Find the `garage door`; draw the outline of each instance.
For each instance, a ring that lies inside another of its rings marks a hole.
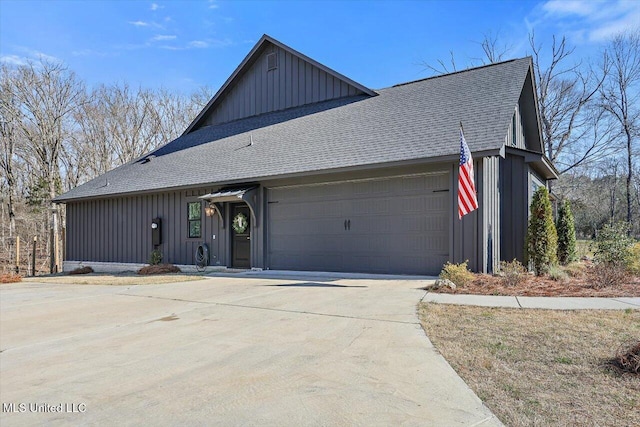
[[[312,185],[270,188],[268,192],[268,264],[271,269],[409,274],[437,274],[448,259],[450,204],[448,171],[419,175]]]

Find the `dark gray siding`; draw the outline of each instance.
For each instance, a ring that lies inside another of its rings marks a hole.
[[[522,157],[507,154],[505,159],[501,161],[500,170],[501,176],[505,178],[500,181],[500,189],[502,196],[501,213],[500,220],[502,232],[501,239],[501,260],[510,261],[514,259],[524,262],[524,253],[526,232],[528,217],[528,203],[530,188],[528,176],[528,166]]]
[[[521,107],[517,106],[514,113],[507,135],[505,139],[505,145],[508,146],[517,148],[526,149],[524,129],[520,108]]]
[[[203,126],[218,124],[260,114],[327,100],[360,94],[361,91],[304,60],[268,42],[261,54],[248,70],[242,75],[237,83],[231,88],[213,111],[201,122]],[[277,56],[277,69],[267,70],[267,55],[274,52]]]
[[[479,208],[471,213],[466,215],[460,220],[457,215],[451,215],[451,230],[452,262],[459,263],[468,260],[468,266],[472,271],[485,272],[490,272],[498,270],[501,253],[501,233],[500,221],[501,215],[500,208],[501,202],[499,157],[489,157],[474,160],[474,171]],[[451,203],[457,207],[457,196],[458,164],[453,166],[451,186],[454,190],[451,196]]]
[[[225,249],[227,237],[219,222],[218,216],[208,217],[202,214],[202,237],[198,239],[188,239],[187,210],[187,202],[200,200],[196,197],[214,189],[203,189],[124,197],[71,202],[67,203],[67,219],[66,260],[135,263],[146,263],[153,248],[151,242],[151,219],[158,217],[162,219],[162,243],[158,249],[163,252],[163,261],[176,264],[193,264],[195,251],[198,245],[204,241],[209,245],[211,253],[211,264],[225,264],[228,256]]]

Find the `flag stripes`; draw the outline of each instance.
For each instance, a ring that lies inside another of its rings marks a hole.
[[[460,127],[460,160],[458,186],[458,209],[459,219],[462,219],[463,216],[478,208],[478,204],[477,199],[474,181],[473,160],[469,149],[465,140],[462,127]]]

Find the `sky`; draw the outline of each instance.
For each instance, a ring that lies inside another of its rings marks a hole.
[[[64,63],[90,86],[123,82],[136,86],[167,89],[185,94],[205,85],[217,90],[234,70],[264,33],[370,88],[377,89],[430,76],[434,73],[426,69],[425,63],[436,65],[439,59],[448,62],[452,51],[459,69],[482,64],[480,43],[485,34],[498,35],[500,46],[508,46],[507,59],[529,55],[528,33],[533,30],[544,51],[550,51],[552,36],[566,36],[569,43],[576,47],[575,57],[596,59],[605,42],[618,32],[640,27],[640,0],[458,1],[226,1],[220,0],[138,1],[60,1],[0,0],[0,62],[19,65],[31,60],[45,59]]]

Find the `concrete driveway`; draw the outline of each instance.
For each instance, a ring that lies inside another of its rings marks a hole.
[[[129,287],[74,285],[17,284],[0,286],[0,393],[2,426],[42,424],[300,426],[401,425],[468,426],[500,424],[434,349],[421,328],[416,315],[416,305],[426,292],[418,290],[425,282],[410,280],[346,279],[236,276],[209,278],[203,281]]]

